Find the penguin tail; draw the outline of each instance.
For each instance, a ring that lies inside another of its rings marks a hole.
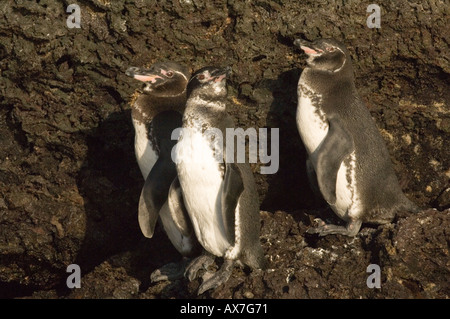
[[[418,213],[422,211],[423,209],[420,208],[420,207],[410,200],[405,196],[403,196],[404,198],[401,208],[401,210],[409,211],[410,212],[414,213]]]

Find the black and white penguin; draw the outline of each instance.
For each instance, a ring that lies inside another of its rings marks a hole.
[[[151,238],[159,216],[170,241],[185,258],[199,253],[199,247],[190,221],[183,203],[181,191],[177,177],[176,167],[171,157],[171,151],[176,142],[171,139],[172,131],[182,126],[182,116],[186,102],[186,89],[190,74],[189,70],[185,67],[173,62],[158,62],[148,68],[129,67],[125,74],[145,83],[144,88],[136,93],[132,105],[132,120],[135,131],[135,153],[140,169],[145,181],[140,198],[138,216],[139,225],[144,236]],[[182,277],[184,273],[183,261],[178,264],[169,264],[153,272],[151,278],[155,281]],[[171,195],[168,199],[169,189]]]
[[[248,163],[238,163],[233,160],[226,161],[226,152],[234,152],[226,148],[226,129],[235,127],[233,121],[226,111],[227,99],[226,77],[230,72],[230,68],[205,67],[194,73],[188,85],[188,98],[183,118],[183,129],[175,150],[176,166],[185,204],[199,242],[205,250],[205,254],[193,260],[187,268],[186,275],[190,281],[196,278],[198,270],[212,264],[216,256],[224,258],[224,262],[219,270],[207,278],[203,276],[204,281],[199,288],[198,294],[216,287],[227,281],[236,262],[243,263],[254,269],[263,269],[267,266],[259,239],[260,222],[258,193],[252,172]]]
[[[314,170],[318,187],[324,198],[336,214],[347,223],[346,227],[334,225],[322,225],[309,231],[320,235],[339,234],[354,236],[358,233],[362,223],[386,224],[392,221],[397,211],[402,210],[416,212],[420,209],[404,195],[398,183],[388,151],[371,115],[356,90],[350,55],[345,46],[333,39],[319,39],[313,42],[297,39],[294,43],[308,55],[307,64],[300,77],[298,85],[298,104],[296,120],[300,135],[308,153],[308,166]]]

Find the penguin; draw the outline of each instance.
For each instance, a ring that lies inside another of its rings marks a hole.
[[[182,126],[182,114],[184,110],[186,101],[186,88],[190,75],[189,69],[174,62],[157,62],[149,68],[130,67],[126,71],[127,75],[145,83],[143,89],[137,93],[132,103],[132,120],[135,132],[135,153],[140,170],[145,181],[139,200],[138,219],[141,231],[145,237],[152,238],[158,217],[160,217],[165,231],[173,245],[184,257],[180,263],[172,263],[154,271],[151,276],[152,281],[171,280],[183,277],[187,258],[199,254],[199,246],[189,218],[184,205],[175,165],[171,157],[171,151],[177,142],[171,139],[172,131]]]
[[[206,272],[197,294],[217,287],[227,281],[235,265],[246,265],[253,269],[265,269],[267,265],[259,239],[260,226],[259,201],[255,181],[248,162],[238,163],[230,158],[236,155],[233,150],[228,150],[226,146],[227,127],[234,130],[234,122],[226,111],[227,95],[226,79],[230,72],[231,68],[205,67],[194,73],[188,85],[188,98],[183,118],[182,130],[175,151],[175,161],[184,201],[198,241],[204,249],[204,253],[192,261],[187,267],[185,276],[191,281],[198,277],[198,270],[205,269],[214,262],[215,257],[223,257],[224,261],[221,267],[213,274]]]
[[[307,231],[322,236],[330,234],[340,234],[354,237],[360,230],[362,223],[385,224],[392,221],[397,211],[403,210],[414,212],[420,211],[419,207],[408,199],[401,190],[386,146],[367,108],[357,92],[350,55],[345,46],[334,39],[318,39],[313,42],[297,39],[293,42],[307,54],[307,67],[303,70],[298,83],[298,101],[296,117],[297,127],[308,154],[307,168],[314,171],[316,182],[323,197],[337,216],[346,222],[346,226],[328,225],[322,222],[319,226]]]

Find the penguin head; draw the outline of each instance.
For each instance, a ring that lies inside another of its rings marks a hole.
[[[310,68],[333,73],[340,72],[346,65],[350,65],[350,61],[347,61],[349,56],[348,52],[345,46],[333,39],[318,39],[312,42],[300,39],[296,39],[294,44],[303,50],[308,56],[307,63]]]
[[[175,96],[179,95],[185,91],[190,75],[189,70],[183,66],[173,62],[157,62],[149,68],[130,67],[126,71],[127,75],[145,83],[143,88],[143,92],[149,94],[160,96]]]
[[[223,68],[210,66],[209,67],[205,67],[199,70],[194,73],[189,81],[187,88],[187,93],[189,97],[193,95],[200,96],[204,99],[209,100],[213,100],[226,97],[227,93],[226,83],[226,79],[231,73],[231,67],[227,67]]]

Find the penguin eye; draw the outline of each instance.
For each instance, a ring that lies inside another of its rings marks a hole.
[[[174,75],[174,72],[170,71],[168,71],[168,73],[167,71],[165,75],[170,78]]]
[[[328,47],[325,49],[329,52],[334,52],[336,49],[333,47]]]
[[[205,75],[204,74],[200,74],[199,76],[198,74],[198,79],[200,80],[204,80],[205,79]]]

